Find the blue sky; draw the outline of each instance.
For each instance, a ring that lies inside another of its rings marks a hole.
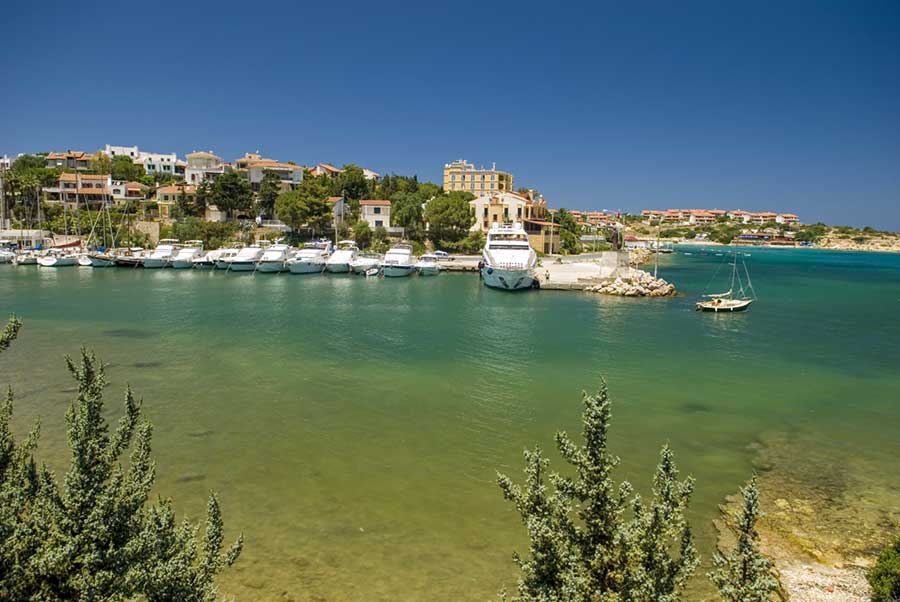
[[[5,86],[0,117],[0,154],[65,149],[95,150],[108,142],[160,152],[212,150],[229,161],[257,148],[270,157],[302,163],[357,163],[384,173],[397,172],[439,182],[443,163],[460,158],[513,171],[517,185],[539,188],[553,206],[622,210],[681,207],[792,211],[805,220],[900,229],[900,2],[894,0],[855,2],[478,2],[204,3],[41,3],[13,1],[4,5]]]

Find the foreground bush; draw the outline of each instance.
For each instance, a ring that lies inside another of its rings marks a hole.
[[[880,553],[876,563],[867,574],[867,579],[873,591],[872,602],[895,602],[900,600],[900,538],[899,538]]]
[[[169,499],[147,503],[155,478],[155,464],[151,458],[152,426],[140,417],[140,406],[129,387],[124,396],[124,415],[112,433],[104,416],[102,393],[106,383],[102,363],[84,349],[78,361],[66,358],[68,368],[77,385],[77,395],[66,412],[67,438],[71,455],[70,466],[61,484],[45,465],[38,466],[33,457],[40,436],[37,425],[21,444],[15,441],[10,428],[14,398],[11,389],[0,409],[0,600],[38,600],[50,602],[78,600],[129,600],[137,597],[152,602],[211,602],[217,599],[214,577],[237,560],[243,545],[240,537],[227,552],[223,552],[223,522],[215,494],[209,497],[205,529],[201,539],[197,527],[187,522],[176,523]],[[0,336],[0,351],[8,347],[18,332],[18,323],[14,318]],[[130,450],[126,469],[120,459]]]

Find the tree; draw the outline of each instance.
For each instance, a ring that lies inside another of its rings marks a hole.
[[[581,228],[577,223],[572,214],[566,208],[560,208],[556,215],[554,220],[560,225],[560,234],[561,250],[567,254],[577,254],[581,252],[582,248],[580,237]]]
[[[200,215],[196,201],[196,195],[187,193],[187,185],[182,181],[178,187],[178,194],[176,200],[175,210],[178,217],[196,217]]]
[[[62,487],[46,466],[38,468],[33,458],[39,432],[36,426],[20,446],[13,440],[9,426],[14,401],[11,390],[0,408],[0,599],[60,602],[67,600],[127,600],[139,598],[154,602],[194,601],[211,602],[216,600],[215,576],[236,561],[242,549],[242,537],[223,553],[223,522],[215,494],[210,496],[204,537],[198,542],[195,527],[186,521],[176,526],[169,499],[147,505],[155,477],[155,464],[150,456],[152,426],[140,417],[140,406],[129,387],[125,392],[124,415],[112,433],[104,416],[102,394],[106,383],[103,365],[84,349],[78,362],[66,357],[67,365],[77,384],[77,393],[66,414],[67,438],[72,457]],[[6,349],[20,327],[14,317],[0,335],[0,349]],[[121,458],[130,449],[128,468],[123,468]]]
[[[202,180],[197,186],[194,197],[195,215],[202,217],[205,216],[207,209],[211,203],[212,195],[212,187],[208,180]]]
[[[573,442],[565,432],[557,433],[556,440],[559,453],[572,467],[572,477],[548,472],[549,463],[538,448],[525,452],[525,486],[516,485],[506,476],[498,473],[498,482],[506,498],[515,504],[529,535],[529,557],[513,556],[521,571],[514,600],[525,602],[592,602],[596,600],[623,602],[675,602],[700,561],[685,514],[693,488],[693,479],[680,480],[671,449],[663,447],[652,490],[652,497],[646,505],[626,480],[616,486],[611,475],[619,460],[608,452],[607,445],[611,413],[606,386],[603,382],[597,395],[583,394],[583,446]]]
[[[768,602],[773,594],[778,588],[778,581],[773,577],[771,562],[759,550],[759,538],[755,528],[756,522],[762,515],[759,508],[759,497],[755,475],[748,485],[741,490],[744,504],[737,522],[737,545],[727,557],[715,552],[713,558],[714,570],[707,575],[717,587],[723,599],[729,602]]]
[[[354,202],[367,197],[370,191],[368,182],[361,167],[351,164],[344,166],[340,174],[337,179],[337,190],[347,199]]]
[[[361,249],[367,248],[370,244],[372,240],[372,231],[369,226],[368,222],[364,220],[360,220],[353,226],[352,230],[354,239]]]
[[[312,228],[314,232],[325,228],[331,223],[333,207],[328,201],[328,197],[331,191],[327,176],[313,177],[308,172],[296,190],[284,192],[277,197],[275,206],[276,214],[281,221],[290,226],[295,230],[305,226]]]
[[[396,192],[389,197],[391,202],[391,221],[392,225],[404,228],[405,236],[412,240],[421,240],[425,235],[424,217],[421,200],[418,193],[400,192]]]
[[[900,599],[900,537],[880,553],[875,564],[866,575],[868,581],[873,591],[872,602],[894,602]]]
[[[231,217],[240,212],[249,212],[253,205],[253,193],[247,180],[237,171],[227,171],[214,179],[212,186],[212,201],[217,207]]]
[[[276,199],[275,210],[279,220],[283,222],[294,230],[301,228],[306,222],[306,205],[304,196],[298,189],[281,193]]]
[[[258,195],[258,205],[262,214],[268,216],[273,216],[275,208],[275,203],[282,190],[280,177],[275,172],[265,169],[263,178],[260,184],[260,189]]]
[[[469,203],[474,197],[470,192],[453,191],[436,197],[427,204],[424,217],[429,226],[429,237],[437,243],[446,242],[452,243],[461,240],[467,236],[471,227],[475,222],[474,213]]]

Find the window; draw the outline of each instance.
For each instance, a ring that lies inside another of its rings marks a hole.
[[[487,217],[488,215],[488,207],[485,206],[483,211],[484,217]]]
[[[381,212],[381,207],[374,207],[373,209],[373,213],[376,214],[380,214]]]
[[[496,174],[491,174],[490,180],[491,179],[493,182],[496,178]]]
[[[473,190],[475,189],[475,184],[473,183],[470,184],[470,189]]]
[[[383,221],[381,220],[376,220],[375,223],[375,227],[383,227]]]
[[[494,190],[495,188],[495,184],[493,181],[490,185],[491,190]]]
[[[455,182],[456,178],[456,174],[451,174],[450,180]]]
[[[505,221],[506,220],[508,220],[509,216],[509,209],[508,207],[504,207],[503,212]]]

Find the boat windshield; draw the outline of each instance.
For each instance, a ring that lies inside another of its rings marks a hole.
[[[501,244],[490,244],[487,248],[494,250],[526,250],[531,249],[527,242],[519,244],[505,242],[507,243]]]

